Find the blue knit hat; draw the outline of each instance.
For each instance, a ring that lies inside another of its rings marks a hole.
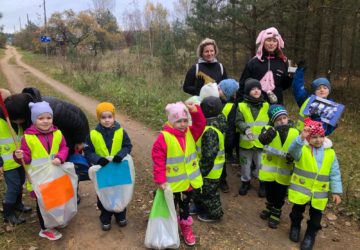
[[[35,120],[36,122],[38,116],[44,113],[48,113],[52,115],[50,116],[53,116],[53,111],[48,102],[44,101],[40,102],[36,102],[36,103],[31,102],[29,103],[29,107],[31,111],[31,120],[33,124],[35,124]]]
[[[271,122],[274,123],[274,122],[280,115],[284,115],[288,116],[288,113],[284,106],[278,104],[274,104],[269,107],[268,114],[269,117]]]
[[[330,93],[331,89],[331,85],[328,79],[323,77],[315,79],[311,84],[311,87],[314,92],[315,92],[317,88],[321,85],[322,85],[326,86],[329,90]]]
[[[226,101],[229,101],[234,95],[239,88],[239,84],[236,80],[232,79],[225,79],[220,82],[218,86],[222,91],[224,94],[226,98]]]

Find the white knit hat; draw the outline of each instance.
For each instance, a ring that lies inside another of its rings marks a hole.
[[[209,83],[205,85],[201,88],[199,96],[202,101],[203,99],[210,96],[219,97],[219,93],[217,83],[213,82],[215,83]]]

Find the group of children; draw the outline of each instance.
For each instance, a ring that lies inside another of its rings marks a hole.
[[[187,245],[193,245],[197,243],[192,228],[193,221],[189,209],[191,201],[196,205],[197,218],[201,221],[208,222],[219,221],[224,213],[221,207],[219,188],[222,183],[228,185],[222,176],[225,171],[225,152],[231,154],[235,143],[240,147],[241,182],[239,194],[246,195],[249,189],[252,175],[260,179],[259,196],[266,196],[266,207],[260,214],[260,218],[268,220],[268,226],[275,229],[280,222],[281,211],[287,192],[290,201],[294,203],[290,217],[291,221],[290,240],[299,242],[301,222],[306,205],[310,202],[310,218],[302,244],[302,249],[312,249],[317,231],[322,228],[320,224],[322,212],[325,208],[328,200],[328,191],[332,191],[335,204],[340,203],[342,190],[339,166],[330,140],[324,136],[330,134],[324,124],[308,118],[303,119],[304,128],[300,131],[295,129],[284,106],[276,104],[271,106],[264,99],[260,82],[250,78],[244,83],[244,100],[236,105],[235,101],[238,84],[235,80],[227,79],[220,82],[215,95],[203,97],[199,105],[191,101],[173,103],[166,105],[167,121],[153,145],[152,151],[154,182],[163,190],[168,184],[174,194],[174,201],[179,210],[178,220],[183,238]],[[13,142],[3,140],[2,145],[10,146],[14,152],[13,157],[9,158],[1,151],[5,172],[15,165],[19,167],[23,162],[30,167],[36,167],[37,159],[47,159],[58,166],[66,160],[68,152],[65,140],[61,133],[53,124],[52,110],[48,102],[30,103],[32,126],[24,131],[20,149],[15,150]],[[131,153],[132,146],[129,136],[115,119],[115,106],[104,101],[97,106],[96,112],[99,123],[89,134],[84,149],[84,155],[91,164],[105,167],[111,161],[120,163],[126,155]],[[127,226],[126,209],[119,213],[108,212],[98,200],[102,230],[110,230],[112,214],[120,226]],[[53,240],[61,238],[61,233],[53,228],[45,228],[38,204],[37,211],[41,227],[40,236]],[[316,95],[326,98],[331,90],[329,82],[318,78],[312,84]],[[17,200],[22,188],[10,199],[11,209],[29,210]],[[233,143],[237,139],[229,137],[237,132],[240,134],[240,141]],[[19,188],[23,183],[23,173],[19,173]],[[11,223],[18,224],[23,222],[7,218]],[[7,131],[2,118],[0,127]],[[12,178],[5,175],[6,183]],[[252,172],[252,162],[256,167]],[[299,114],[304,117],[302,108]],[[15,124],[20,121],[11,121]]]

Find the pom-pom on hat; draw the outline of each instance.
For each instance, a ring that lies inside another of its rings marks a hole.
[[[244,90],[244,94],[249,95],[249,94],[251,90],[251,89],[256,87],[260,89],[261,90],[262,90],[261,85],[261,83],[257,80],[252,78],[248,78],[245,82]]]
[[[31,120],[34,125],[37,119],[41,114],[48,113],[52,116],[53,116],[53,111],[48,102],[44,101],[40,102],[35,102],[37,103],[31,102],[30,101],[29,106],[31,113]]]
[[[311,84],[311,87],[314,92],[315,92],[317,88],[321,85],[322,85],[326,86],[329,90],[330,93],[331,89],[331,85],[328,79],[323,77],[315,79]]]
[[[207,118],[216,117],[220,114],[223,108],[222,102],[221,102],[220,98],[211,96],[209,96],[202,100],[201,104],[200,105],[201,108],[205,117]]]
[[[112,113],[114,117],[115,115],[115,108],[113,104],[109,102],[101,102],[103,103],[99,103],[96,108],[96,114],[99,121],[101,117],[101,115],[103,112],[107,112],[107,111]]]
[[[256,40],[256,45],[258,45],[258,48],[256,53],[256,57],[261,61],[263,61],[262,57],[263,51],[264,43],[267,38],[273,38],[277,39],[278,43],[278,47],[277,48],[280,54],[280,57],[283,58],[284,61],[286,61],[286,57],[284,55],[282,51],[282,48],[284,48],[284,42],[281,36],[276,28],[272,27],[269,28],[264,30],[263,30],[260,32]]]
[[[217,83],[209,83],[205,85],[201,88],[199,95],[200,96],[200,100],[202,100],[207,97],[210,96],[219,97],[219,93]]]
[[[310,118],[305,118],[304,120],[304,124],[305,126],[310,128],[310,133],[309,137],[313,136],[314,135],[318,135],[325,136],[325,131],[322,125],[322,122],[315,121]],[[308,137],[307,139],[309,139]]]
[[[268,115],[272,123],[274,123],[277,118],[282,115],[284,115],[288,116],[288,113],[284,106],[277,104],[275,104],[270,106],[268,111]]]
[[[232,79],[226,79],[224,80],[223,80],[219,83],[218,88],[221,89],[224,94],[226,98],[226,101],[229,101],[234,95],[238,90],[239,88],[239,84],[236,80]]]
[[[187,109],[184,103],[182,102],[177,102],[175,103],[171,103],[166,105],[165,110],[167,115],[168,121],[172,124],[181,119],[188,119],[187,113]]]

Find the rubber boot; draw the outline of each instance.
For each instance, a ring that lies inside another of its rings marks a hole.
[[[245,182],[243,181],[242,180],[241,186],[239,190],[239,195],[243,195],[242,196],[246,195],[248,191],[250,188],[250,181]]]
[[[13,225],[17,225],[25,223],[26,221],[25,219],[21,218],[18,217],[15,212],[15,204],[13,204],[3,203],[3,214],[4,222]]]
[[[32,211],[32,208],[29,206],[25,206],[22,202],[22,193],[20,193],[17,197],[15,208],[18,211],[24,213],[28,213]]]
[[[309,226],[309,222],[308,225],[308,226],[304,236],[303,242],[302,240],[300,248],[302,250],[312,250],[315,242],[316,235],[318,230],[313,228],[314,227]]]
[[[292,222],[289,234],[289,239],[294,242],[299,242],[300,238],[300,234],[301,226],[299,225],[294,225]]]
[[[260,218],[264,220],[268,220],[271,214],[271,210],[273,207],[272,203],[266,202],[265,201],[266,207],[265,209],[261,211],[260,216]]]
[[[266,197],[265,183],[261,181],[259,181],[259,185],[258,196],[259,197],[263,198]]]
[[[190,216],[185,220],[179,220],[179,224],[181,229],[181,234],[183,237],[186,244],[186,245],[191,246],[195,245],[196,243],[196,239],[193,233],[192,227],[193,221],[192,217]]]
[[[281,209],[276,209],[278,208],[273,207],[270,212],[271,212],[271,214],[268,221],[268,226],[271,228],[276,229],[280,222],[281,213]]]

